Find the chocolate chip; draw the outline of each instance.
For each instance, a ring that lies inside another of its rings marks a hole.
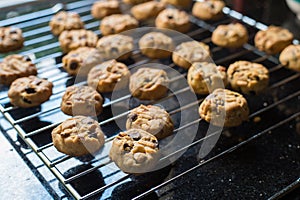
[[[22,96],[22,100],[26,103],[31,104],[33,103],[29,100],[23,97]]]
[[[36,90],[35,89],[30,87],[26,87],[25,89],[26,93],[31,94],[36,93]]]
[[[166,16],[169,18],[167,19],[173,19],[173,16],[171,15]]]
[[[133,132],[135,133],[130,133],[129,135],[133,140],[138,141],[141,137],[141,135],[137,132]]]
[[[113,47],[110,49],[111,53],[118,53],[119,52],[118,48],[114,47]]]
[[[129,144],[125,143],[123,146],[123,149],[126,151],[130,151],[131,150],[131,146],[130,148]]]
[[[30,61],[31,61],[30,57],[26,55],[24,56],[24,60],[29,62]]]
[[[133,122],[137,120],[138,116],[138,115],[134,113],[130,115],[129,116],[129,117],[132,121]]]
[[[13,29],[8,32],[11,34],[16,34],[18,32],[14,29]]]
[[[72,62],[70,65],[70,69],[72,70],[76,70],[78,67],[78,63],[76,62]]]
[[[88,136],[91,138],[96,138],[97,140],[97,133],[95,132],[91,132],[93,133],[89,133]]]

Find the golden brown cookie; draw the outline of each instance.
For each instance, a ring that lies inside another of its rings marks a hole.
[[[22,35],[22,30],[16,27],[0,27],[0,53],[6,53],[10,51],[13,51],[21,49],[23,47],[24,39]]]
[[[72,156],[81,156],[96,153],[104,144],[104,135],[100,127],[98,122],[93,119],[89,117],[81,116],[76,116],[66,120],[52,131],[52,139],[54,147],[60,152]]]
[[[37,75],[37,70],[35,66],[31,60],[28,56],[19,55],[13,54],[15,55],[10,55],[4,58],[2,62],[0,64],[0,84],[10,85],[12,82],[18,78],[33,75]]]
[[[139,4],[144,3],[152,0],[123,0],[124,3],[129,4]]]
[[[209,94],[206,98],[201,104],[199,108],[199,113],[202,119],[216,126],[225,127],[235,127],[240,125],[243,121],[247,121],[249,114],[249,110],[247,102],[245,98],[241,94],[225,89],[216,89],[213,93]]]
[[[129,88],[132,95],[132,96],[137,98],[141,100],[154,100],[159,99],[163,97],[167,94],[168,89],[169,81],[167,74],[164,70],[159,69],[145,68],[140,68],[139,70],[130,77],[130,81]]]
[[[269,76],[268,69],[263,66],[263,65],[246,61],[238,61],[230,65],[227,71],[228,81],[230,82],[231,86],[234,90],[240,91],[245,94],[257,94],[261,92],[268,86],[269,80]]]
[[[37,106],[48,100],[52,94],[52,92],[53,84],[50,82],[44,79],[39,78],[35,76],[30,76],[28,77],[24,77],[16,79],[11,85],[8,92],[8,96],[12,105],[25,108]]]
[[[284,49],[281,53],[279,59],[281,64],[289,69],[300,72],[300,45],[290,45]]]
[[[203,62],[196,62],[189,68],[187,79],[188,77],[188,83],[192,89],[193,89],[196,94],[208,94],[212,92],[214,90],[218,88],[223,88],[225,87],[227,83],[227,79],[226,70],[225,68],[221,66],[217,66],[213,63]]]
[[[221,47],[230,48],[237,48],[242,47],[246,42],[247,44],[248,38],[249,38],[247,29],[241,24],[239,23],[234,23],[236,24],[220,25],[213,31],[212,38],[212,42],[217,45]]]
[[[78,115],[91,116],[95,116],[99,115],[102,111],[103,98],[102,97],[94,88],[87,86],[71,86],[67,87],[65,92],[62,98],[61,107],[62,112],[66,113],[65,114],[73,116]]]
[[[118,62],[115,60],[110,60],[98,65],[92,69],[88,75],[88,85],[94,88],[99,92],[110,92],[126,88],[128,85],[129,80],[130,76],[130,72],[125,64]]]
[[[191,3],[192,5],[192,0],[162,0],[162,2],[174,5],[174,6],[183,7],[190,7]]]
[[[91,13],[93,17],[97,19],[101,19],[107,16],[114,14],[121,14],[120,5],[119,1],[115,0],[111,0],[109,1],[98,1],[94,2],[94,3],[91,9]]]
[[[154,168],[158,161],[159,157],[159,153],[158,142],[155,136],[147,132],[140,129],[132,129],[127,131],[119,133],[119,135],[115,137],[113,141],[112,146],[109,153],[109,156],[122,171],[126,173],[133,174],[139,174],[149,172]]]
[[[169,114],[163,109],[157,106],[151,105],[140,105],[140,106],[130,111],[130,112],[127,117],[126,127],[127,131],[129,129],[141,129],[152,134],[153,135],[158,139],[162,139],[169,136],[173,133],[174,127],[172,120]]]
[[[165,4],[161,2],[154,1],[150,1],[150,2],[143,3],[132,7],[131,9],[131,13],[136,19],[141,21],[150,19],[157,16],[161,11],[165,9]]]
[[[223,12],[222,11],[225,6],[225,2],[222,0],[204,0],[206,1],[196,2],[194,5],[192,10],[192,14],[198,18],[204,20],[216,20],[223,16]]]

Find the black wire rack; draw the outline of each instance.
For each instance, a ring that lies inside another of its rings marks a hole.
[[[113,121],[126,117],[127,112],[113,117],[109,109],[115,103],[128,100],[132,97],[129,94],[111,102],[109,94],[105,95],[104,114],[99,119],[99,123],[107,137],[105,146],[101,153],[101,156],[96,159],[92,157],[84,158],[74,158],[57,152],[51,141],[51,130],[69,117],[60,112],[60,104],[61,98],[67,86],[74,84],[74,78],[69,76],[62,68],[61,60],[63,55],[56,37],[51,34],[48,22],[57,10],[50,8],[13,18],[0,21],[0,26],[7,26],[14,25],[22,29],[25,40],[25,47],[16,53],[29,55],[35,63],[38,69],[38,75],[53,82],[54,86],[53,94],[49,101],[39,107],[27,109],[20,109],[11,105],[7,96],[7,88],[2,87],[0,94],[0,111],[20,137],[40,159],[43,163],[59,181],[61,186],[75,199],[100,198],[104,199],[111,198],[112,191],[129,180],[135,182],[143,181],[144,187],[136,193],[134,199],[147,198],[154,194],[159,197],[165,193],[159,191],[179,179],[213,161],[220,159],[253,141],[290,122],[300,117],[300,111],[298,106],[287,113],[282,120],[257,125],[254,121],[262,116],[272,114],[275,108],[287,109],[283,106],[297,101],[300,95],[299,84],[300,74],[287,70],[279,64],[277,57],[267,55],[257,50],[253,45],[253,39],[256,32],[267,27],[263,24],[226,7],[223,11],[225,16],[217,22],[205,22],[190,16],[193,27],[187,35],[210,46],[213,57],[216,64],[227,66],[237,60],[247,60],[264,64],[269,70],[271,79],[268,91],[260,96],[247,96],[251,112],[250,121],[242,125],[239,130],[244,132],[242,139],[217,148],[205,158],[196,163],[190,163],[174,174],[168,173],[172,165],[149,176],[160,177],[156,182],[142,176],[138,178],[124,173],[117,168],[109,159],[108,154],[110,144],[114,137],[120,130]],[[212,44],[210,36],[217,25],[236,21],[242,23],[247,27],[250,35],[249,43],[245,44],[242,48],[235,50],[230,50],[218,47]],[[85,28],[93,31],[100,36],[101,34],[98,28],[100,23],[90,15],[91,6],[94,1],[87,0],[68,3],[64,5],[60,4],[56,6],[79,13],[85,24]],[[184,152],[189,155],[195,155],[194,149],[198,149],[204,141],[216,136],[217,132],[207,136],[202,135],[206,129],[199,128],[198,134],[192,143],[166,156],[167,157]],[[197,101],[189,103],[183,107],[171,107],[167,109],[174,120],[179,112],[190,109],[201,102],[204,97],[200,95]],[[151,61],[136,51],[128,63],[129,69]],[[187,87],[177,87],[175,92],[162,99],[155,103],[167,104],[175,95],[183,95],[191,90]],[[176,128],[175,133],[181,130],[195,127],[196,125],[207,126],[200,118],[196,118],[187,123]],[[161,62],[181,72],[181,76],[171,77],[172,84],[186,75],[186,71],[178,68],[168,59]],[[275,199],[290,189],[296,187],[299,183],[299,179],[287,187],[274,193],[271,198]],[[223,129],[223,136],[232,130]],[[279,92],[283,87],[285,92]],[[1,55],[1,59],[6,55]]]

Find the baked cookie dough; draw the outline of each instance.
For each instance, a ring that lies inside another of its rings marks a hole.
[[[35,66],[29,57],[27,56],[20,55],[14,54],[15,55],[10,55],[4,58],[2,62],[0,64],[0,84],[10,85],[12,82],[18,78],[33,75],[37,75],[37,70]]]
[[[155,21],[155,24],[157,28],[161,28],[170,29],[184,33],[188,31],[189,31],[191,25],[189,20],[189,16],[185,11],[181,11],[177,9],[173,8],[168,8],[160,12]]]
[[[213,63],[203,62],[196,62],[189,68],[187,79],[188,77],[188,83],[195,93],[200,95],[207,94],[211,93],[214,90],[218,88],[223,88],[225,87],[227,83],[227,79],[226,70],[225,68],[221,66],[217,66]]]
[[[247,121],[249,116],[249,110],[247,102],[245,98],[241,94],[225,89],[216,89],[213,93],[209,94],[206,98],[201,104],[199,108],[199,113],[201,118],[210,123],[216,126],[233,127],[239,126],[243,121]]]
[[[109,1],[98,1],[94,2],[94,3],[91,9],[91,13],[93,17],[97,19],[101,19],[107,16],[114,14],[121,14],[120,5],[119,1],[115,0],[111,0]]]
[[[281,64],[289,69],[300,72],[300,45],[290,45],[284,49],[281,53],[279,59]]]
[[[140,105],[140,106],[130,111],[129,115],[127,117],[126,125],[126,129],[141,129],[152,134],[153,135],[158,139],[162,139],[169,136],[173,133],[174,127],[172,120],[169,114],[163,109],[157,106],[151,105]]]
[[[112,146],[109,153],[109,156],[122,171],[129,174],[139,174],[149,172],[154,168],[158,161],[159,157],[159,146],[156,137],[149,133],[143,130],[139,129],[131,129],[124,132],[119,133],[119,135],[115,137],[113,141]]]
[[[22,48],[23,47],[24,39],[22,35],[22,30],[16,27],[0,27],[0,53],[6,53],[12,51],[18,50]]]
[[[80,47],[85,47],[83,46],[90,47],[96,47],[98,36],[93,32],[89,30],[81,29],[80,30],[76,30],[64,31],[60,34],[59,39],[60,45],[63,52],[66,53],[76,49]]]
[[[129,4],[139,4],[144,3],[152,0],[123,0],[124,3]]]
[[[53,34],[57,36],[58,35],[59,35],[65,30],[69,30],[82,29],[84,28],[84,24],[81,20],[79,14],[72,12],[61,11],[56,14],[53,17],[49,23],[50,28]]]
[[[136,19],[141,21],[150,19],[157,16],[161,11],[165,9],[165,4],[161,2],[154,1],[150,1],[150,2],[143,3],[132,7],[131,9],[131,13]]]
[[[150,58],[157,59],[167,58],[171,56],[174,49],[174,44],[172,38],[162,33],[158,32],[152,32],[145,34],[139,41],[139,47],[142,53],[143,54]]]
[[[192,4],[192,0],[162,0],[162,2],[174,5],[174,6],[183,7],[188,7]]]
[[[132,54],[132,52],[134,48],[134,42],[132,37],[119,34],[114,34],[116,35],[111,35],[105,36],[99,39],[96,46],[102,55],[103,54],[106,60],[114,59],[121,60],[125,60],[129,58]]]
[[[195,41],[191,41],[187,42],[184,42],[177,46],[174,51],[172,55],[173,62],[180,67],[187,69],[195,62],[200,62],[209,61],[210,57],[210,51],[209,46],[204,43]]]
[[[102,111],[103,98],[102,97],[94,88],[87,86],[70,86],[68,87],[67,87],[65,92],[62,98],[61,106],[60,106],[63,113],[73,116],[78,115],[91,116],[95,116],[99,115]]]
[[[115,14],[106,17],[101,21],[100,28],[101,33],[105,36],[108,35],[121,33],[121,32],[136,28],[139,26],[138,21],[134,18],[127,14]]]
[[[24,77],[16,79],[11,85],[8,92],[8,96],[12,105],[25,108],[37,106],[48,100],[52,94],[52,92],[53,84],[50,82],[44,79],[39,78],[35,76],[30,76],[28,77]]]
[[[248,38],[249,38],[247,29],[241,24],[239,23],[234,23],[236,24],[220,25],[213,31],[212,38],[212,42],[217,45],[221,47],[230,48],[237,48],[242,47],[246,42],[247,44]]]
[[[94,88],[99,92],[110,92],[126,88],[128,85],[129,79],[131,74],[126,65],[115,60],[110,60],[98,65],[91,70],[88,75],[88,85]]]
[[[163,97],[167,94],[168,89],[169,81],[167,74],[164,70],[159,69],[147,68],[140,68],[139,70],[130,77],[130,81],[129,88],[132,95],[132,96],[137,98],[141,100],[155,100],[159,99]]]
[[[286,47],[292,43],[294,35],[286,29],[285,29],[281,27],[273,26],[269,26],[267,30],[262,30],[257,32],[254,39],[255,45],[258,49],[265,52],[269,54],[275,54],[279,53]]]
[[[104,135],[97,121],[89,117],[81,116],[75,116],[75,117],[68,119],[61,124],[52,131],[52,139],[54,147],[60,152],[72,156],[82,156],[95,153],[104,145]]]
[[[192,10],[192,14],[198,18],[204,20],[216,20],[223,16],[223,12],[222,11],[225,6],[225,4],[223,0],[204,0],[206,1],[196,2],[194,5]]]
[[[246,61],[237,61],[229,66],[227,73],[228,81],[230,82],[232,89],[237,90],[235,91],[240,91],[245,94],[257,94],[261,92],[268,86],[269,80],[269,76],[268,69],[263,66],[263,65]]]

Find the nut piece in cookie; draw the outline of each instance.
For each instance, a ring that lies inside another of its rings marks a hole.
[[[87,86],[71,86],[67,88],[66,87],[66,92],[64,94],[62,98],[61,107],[61,109],[65,114],[73,116],[78,115],[91,116],[95,116],[99,115],[102,111],[103,98],[102,97],[96,90],[91,87]]]
[[[174,127],[172,120],[169,114],[163,109],[157,106],[150,105],[146,106],[144,105],[140,105],[140,106],[130,111],[129,115],[127,116],[126,129],[131,129],[133,128],[137,129],[141,129],[152,134],[153,135],[158,139],[162,139],[169,136],[173,133]]]
[[[71,156],[81,156],[96,153],[104,144],[104,135],[100,127],[98,122],[93,119],[89,117],[81,116],[75,116],[75,117],[68,119],[61,124],[52,131],[52,140],[55,147],[58,151]]]
[[[63,66],[64,69],[71,75],[87,76],[87,75],[92,68],[97,65],[103,62],[105,58],[105,55],[101,53],[98,49],[91,47],[80,47],[75,50],[70,51],[67,55],[64,56],[62,60]]]
[[[22,48],[23,47],[24,39],[22,35],[22,30],[16,27],[0,27],[0,53],[6,53],[12,51],[18,50]]]
[[[134,45],[133,38],[129,36],[118,34],[114,34],[116,35],[110,35],[100,38],[97,44],[97,48],[100,52],[104,56],[106,60],[114,59],[121,60],[125,60],[129,58],[132,54],[133,48],[134,50]]]
[[[218,88],[223,88],[225,87],[227,83],[227,79],[226,70],[224,67],[220,66],[216,66],[215,64],[206,62],[195,62],[191,67],[188,72],[188,83],[192,89],[193,89],[196,94],[208,94],[212,92],[214,90]]]
[[[136,19],[141,21],[150,19],[157,16],[161,11],[165,9],[165,4],[161,2],[154,1],[150,1],[150,2],[143,3],[132,7],[131,9],[131,13]]]
[[[10,85],[12,82],[18,78],[37,74],[37,70],[35,66],[29,57],[27,56],[20,55],[14,54],[15,55],[10,55],[4,58],[2,62],[0,64],[0,84]]]
[[[123,0],[124,3],[129,4],[139,4],[144,3],[152,0]]]
[[[11,85],[8,92],[8,96],[12,105],[25,108],[37,106],[48,100],[52,94],[52,92],[53,84],[50,82],[44,79],[39,78],[35,76],[28,76],[30,77],[25,77],[16,79]]]
[[[216,126],[233,127],[239,126],[243,121],[247,121],[249,114],[249,110],[247,102],[245,98],[241,94],[225,89],[216,89],[213,93],[209,94],[206,98],[201,104],[199,108],[199,113],[201,118],[210,123]]]
[[[167,94],[168,90],[169,80],[167,74],[164,70],[159,69],[147,68],[140,68],[139,70],[130,77],[130,81],[129,88],[132,95],[132,96],[137,98],[141,100],[155,100],[159,99],[163,97]]]
[[[192,14],[200,19],[205,20],[216,20],[222,17],[223,16],[223,12],[222,11],[225,6],[225,2],[222,0],[204,0],[206,1],[196,2],[194,5],[192,10]]]
[[[247,44],[248,38],[249,38],[247,29],[241,24],[239,23],[234,23],[236,24],[220,25],[213,31],[212,38],[212,42],[217,45],[221,47],[230,48],[237,48],[242,47],[246,42]]]
[[[258,49],[265,52],[269,54],[275,54],[279,53],[286,47],[292,43],[293,37],[294,37],[292,33],[288,31],[288,30],[281,27],[273,26],[269,26],[267,30],[262,30],[257,32],[254,39],[255,45]]]
[[[111,0],[109,1],[98,1],[94,2],[94,3],[91,9],[91,13],[93,17],[97,19],[101,19],[107,16],[114,14],[121,14],[120,5],[119,1],[115,0]]]
[[[131,74],[126,65],[115,60],[110,60],[98,65],[91,70],[88,75],[88,85],[94,88],[99,92],[110,92],[126,88],[128,85],[129,79]]]
[[[155,24],[157,28],[161,28],[170,29],[184,33],[188,32],[190,28],[191,25],[189,20],[189,16],[185,11],[181,11],[177,9],[173,8],[168,8],[160,12],[155,21]]]
[[[105,17],[101,22],[100,27],[101,34],[105,36],[108,35],[121,33],[121,32],[136,28],[138,27],[138,21],[134,18],[131,16],[127,14],[116,14]]]
[[[180,67],[187,69],[195,62],[203,62],[207,61],[207,63],[210,59],[210,51],[209,46],[204,43],[195,41],[191,41],[187,42],[184,42],[179,45],[175,48],[175,50],[172,55],[173,62]]]
[[[263,91],[268,86],[269,80],[269,76],[268,69],[263,66],[263,65],[246,61],[238,61],[230,65],[227,71],[228,81],[230,82],[231,86],[234,90],[240,91],[245,94],[257,94]]]
[[[174,49],[174,44],[172,38],[162,33],[158,32],[152,32],[145,34],[139,41],[139,47],[142,53],[143,54],[150,58],[157,59],[167,58],[171,56]]]
[[[284,49],[281,53],[279,59],[281,64],[289,69],[300,72],[300,45],[290,45]]]
[[[58,35],[59,35],[65,30],[71,30],[82,29],[84,28],[84,24],[81,20],[79,14],[72,12],[61,11],[56,14],[53,17],[49,23],[50,28],[53,34],[57,36]]]
[[[171,4],[175,6],[181,7],[185,7],[186,8],[191,6],[192,2],[192,0],[162,0],[163,3]]]
[[[119,133],[119,135],[115,137],[113,141],[111,149],[110,148],[109,156],[122,171],[129,174],[139,174],[148,172],[152,171],[155,166],[158,162],[159,157],[159,153],[158,142],[155,136],[143,130],[139,129],[131,129],[124,132]]]

